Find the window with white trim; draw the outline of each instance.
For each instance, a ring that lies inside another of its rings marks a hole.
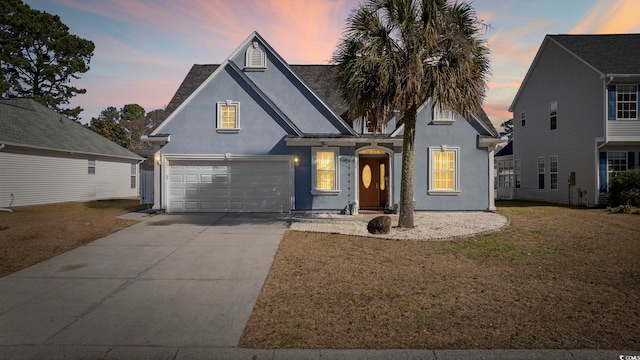
[[[313,165],[312,178],[312,194],[326,194],[337,193],[339,192],[338,179],[338,160],[339,148],[320,147],[322,148],[312,148],[312,161]]]
[[[538,157],[537,161],[538,167],[538,189],[544,190],[545,186],[545,158],[543,157]]]
[[[89,159],[88,162],[88,174],[95,174],[96,166],[96,164],[95,159]]]
[[[609,182],[613,178],[620,173],[627,171],[627,152],[607,152],[607,168]]]
[[[136,182],[137,168],[136,164],[131,164],[131,168],[130,175],[131,173],[130,182],[130,188],[134,189],[135,187],[136,189]]]
[[[459,148],[444,145],[436,147],[429,147],[429,175],[430,173],[428,195],[456,195],[460,192],[459,183]]]
[[[638,119],[637,112],[638,97],[637,92],[637,85],[616,85],[616,118],[624,120],[633,120]]]
[[[452,110],[443,108],[439,106],[435,106],[434,109],[433,114],[433,118],[432,123],[435,124],[451,124],[455,121],[454,117],[454,113]]]
[[[550,130],[556,130],[557,128],[557,120],[558,116],[557,109],[557,101],[554,101],[550,103],[549,108]]]
[[[246,51],[245,62],[245,69],[251,71],[264,71],[266,68],[266,58],[265,53],[260,47],[258,42],[253,42]]]
[[[558,188],[558,157],[557,155],[555,156],[550,156],[550,189],[555,190],[559,189]]]
[[[229,100],[225,100],[227,101],[217,103],[217,121],[216,126],[217,132],[222,133],[236,133],[240,131],[240,103]]]

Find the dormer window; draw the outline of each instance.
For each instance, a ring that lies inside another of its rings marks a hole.
[[[362,127],[362,134],[385,134],[386,132],[386,124],[380,124],[380,130],[379,128],[377,132],[376,130],[376,126],[375,122],[371,119],[368,119],[361,121]]]
[[[452,110],[443,108],[439,106],[435,106],[437,107],[434,107],[432,123],[437,125],[442,124],[451,124],[455,121],[454,116],[454,114]]]
[[[260,47],[258,42],[253,42],[249,47],[246,52],[245,66],[245,70],[252,71],[264,71],[266,68],[266,60],[265,53]]]

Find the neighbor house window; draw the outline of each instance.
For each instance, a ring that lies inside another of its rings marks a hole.
[[[217,132],[222,132],[235,133],[239,132],[240,128],[240,103],[229,100],[226,101],[217,103]]]
[[[432,123],[435,124],[450,124],[454,122],[455,120],[453,111],[449,109],[442,108],[439,106],[435,106],[434,109],[433,115],[433,119]]]
[[[265,70],[266,66],[266,59],[264,51],[260,47],[258,42],[253,42],[249,47],[246,52],[245,65],[245,70],[256,71],[261,71]]]
[[[338,148],[333,148],[323,147],[321,148],[313,148],[313,166],[314,168],[312,174],[313,189],[312,193],[317,194],[336,193],[339,191],[338,184]]]
[[[607,152],[607,165],[608,179],[610,180],[614,177],[620,173],[627,171],[627,152]]]
[[[550,156],[550,189],[555,190],[559,189],[558,188],[558,156]]]
[[[525,127],[526,121],[526,114],[525,112],[521,112],[521,126],[524,127]]]
[[[514,164],[515,184],[515,188],[520,188],[521,186],[521,161],[520,159],[516,159],[515,161],[514,159]]]
[[[549,108],[550,129],[550,130],[554,130],[557,129],[557,116],[558,118],[557,111],[557,101],[555,101],[550,103]]]
[[[429,147],[429,154],[430,174],[428,195],[455,195],[459,193],[459,148],[442,145],[438,147]]]
[[[538,160],[538,188],[540,189],[544,189],[545,187],[545,158],[543,157],[539,157]]]
[[[131,164],[131,168],[130,172],[131,176],[130,180],[131,180],[130,188],[134,189],[135,187],[136,189],[136,182],[137,168],[136,164]]]
[[[609,120],[638,120],[638,85],[618,85],[616,86],[610,86],[608,90],[608,116]]]
[[[88,174],[95,174],[95,160],[91,159],[89,159],[88,162]]]

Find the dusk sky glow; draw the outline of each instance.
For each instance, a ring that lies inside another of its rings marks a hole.
[[[289,64],[327,64],[340,39],[348,15],[361,1],[357,0],[58,0],[23,0],[32,8],[58,15],[74,34],[93,41],[96,46],[90,65],[91,70],[73,85],[87,89],[87,93],[73,98],[71,105],[83,107],[82,122],[87,122],[109,106],[121,107],[130,103],[138,103],[148,111],[165,107],[193,64],[220,64],[253,30],[258,31]],[[512,116],[507,110],[546,34],[579,34],[640,33],[640,0],[475,0],[470,2],[480,18],[491,26],[485,37],[489,45],[492,72],[484,108],[496,127]]]

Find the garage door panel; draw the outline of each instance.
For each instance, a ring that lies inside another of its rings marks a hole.
[[[213,183],[213,174],[201,174],[200,177],[200,183]]]
[[[185,204],[184,209],[187,211],[195,211],[199,210],[199,202],[197,201],[185,201]]]
[[[290,165],[289,160],[231,161],[189,160],[169,161],[170,196],[169,203],[171,212],[285,212],[291,211],[291,201],[293,192]]]
[[[204,211],[212,211],[214,208],[214,202],[212,201],[201,201],[200,204],[200,209]]]
[[[215,174],[214,182],[216,183],[220,183],[225,184],[229,182],[229,178],[227,174]]]

